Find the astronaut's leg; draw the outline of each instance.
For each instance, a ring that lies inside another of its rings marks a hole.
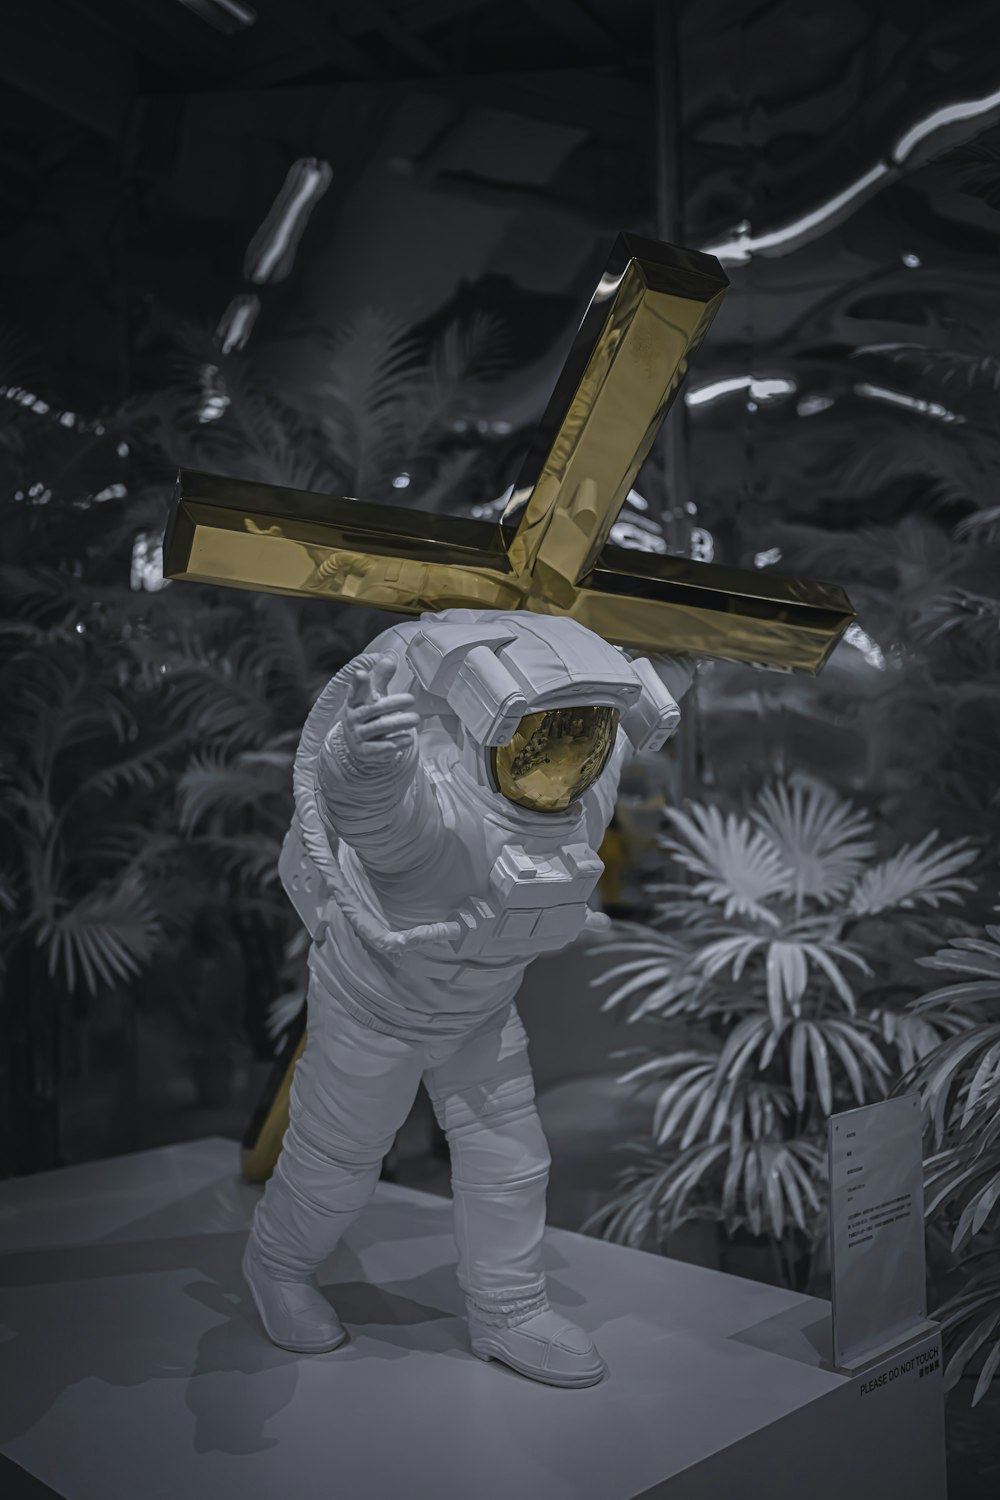
[[[534,1089],[523,1026],[513,1006],[507,1018],[475,1033],[445,1060],[430,1068],[424,1078],[451,1151],[456,1240],[459,1254],[458,1277],[465,1293],[473,1352],[483,1359],[498,1358],[531,1378],[559,1386],[586,1386],[600,1381],[606,1369],[588,1334],[549,1308],[542,1258],[546,1193],[550,1156],[534,1102]]]
[[[377,1183],[381,1162],[412,1105],[424,1064],[422,1050],[398,1038],[375,1031],[355,1020],[313,982],[310,990],[308,1043],[294,1075],[290,1104],[290,1121],[278,1163],[256,1210],[244,1260],[244,1273],[268,1336],[279,1346],[304,1352],[334,1349],[347,1335],[316,1282],[315,1273],[369,1199]]]

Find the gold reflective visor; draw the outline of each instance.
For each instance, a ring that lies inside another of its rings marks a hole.
[[[615,743],[619,718],[618,710],[604,706],[576,706],[537,712],[524,716],[509,745],[493,748],[491,755],[492,775],[497,788],[509,801],[535,812],[561,812],[586,791],[603,772]]]

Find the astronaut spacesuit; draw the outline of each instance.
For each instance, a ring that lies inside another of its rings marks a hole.
[[[423,1078],[450,1147],[459,1281],[465,1293],[473,1352],[551,1384],[580,1387],[601,1380],[605,1366],[588,1335],[548,1307],[541,1256],[549,1154],[536,1110],[524,1030],[513,1002],[526,966],[538,953],[564,948],[587,927],[605,922],[587,906],[602,868],[596,852],[612,812],[622,763],[630,748],[656,748],[675,730],[680,711],[657,672],[571,620],[522,612],[451,610],[393,626],[332,680],[307,720],[295,767],[296,816],[282,858],[282,879],[312,934],[306,1049],[296,1069],[282,1154],[254,1217],[243,1268],[266,1331],[276,1344],[303,1352],[333,1349],[347,1336],[314,1276],[373,1192],[382,1162]],[[679,698],[687,669],[667,663]]]

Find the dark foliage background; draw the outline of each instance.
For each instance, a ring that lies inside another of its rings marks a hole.
[[[371,612],[160,582],[156,557],[177,464],[437,510],[489,506],[510,482],[615,232],[627,228],[720,253],[733,288],[638,488],[649,508],[631,519],[649,545],[844,583],[859,610],[858,626],[815,682],[717,665],[699,678],[667,778],[670,791],[737,812],[769,781],[825,786],[864,810],[881,856],[933,833],[976,851],[961,906],[927,917],[920,953],[981,964],[980,1063],[996,1065],[995,927],[981,937],[997,899],[1000,592],[998,249],[1000,245],[1000,99],[992,5],[730,0],[684,5],[397,0],[385,5],[258,2],[255,26],[226,33],[181,4],[39,0],[0,60],[0,260],[5,286],[0,334],[0,1172],[23,1172],[215,1129],[231,1130],[260,1086],[278,1032],[301,998],[302,945],[274,875],[297,731],[317,689],[381,624]],[[279,276],[253,281],[254,259],[290,171],[312,159],[332,172]],[[929,1150],[966,1148],[949,1130],[968,1107],[969,1078],[958,1066],[942,1084]],[[963,1206],[942,1198],[942,1295],[964,1285],[946,1251]],[[898,1004],[920,1002],[910,945]]]

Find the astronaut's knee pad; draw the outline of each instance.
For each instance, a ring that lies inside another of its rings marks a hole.
[[[552,1160],[543,1128],[533,1100],[482,1116],[448,1133],[453,1169],[453,1178],[457,1186],[500,1186],[510,1189],[531,1184],[545,1185]]]
[[[518,1071],[488,1080],[450,1088],[440,1094],[431,1093],[434,1111],[441,1129],[449,1136],[488,1121],[498,1121],[534,1108],[535,1094],[534,1080],[525,1056]]]
[[[366,1204],[380,1172],[382,1160],[393,1142],[391,1138],[372,1144],[359,1144],[327,1133],[319,1137],[305,1129],[301,1120],[290,1125],[275,1174],[300,1198],[324,1211],[348,1212],[359,1209]]]

